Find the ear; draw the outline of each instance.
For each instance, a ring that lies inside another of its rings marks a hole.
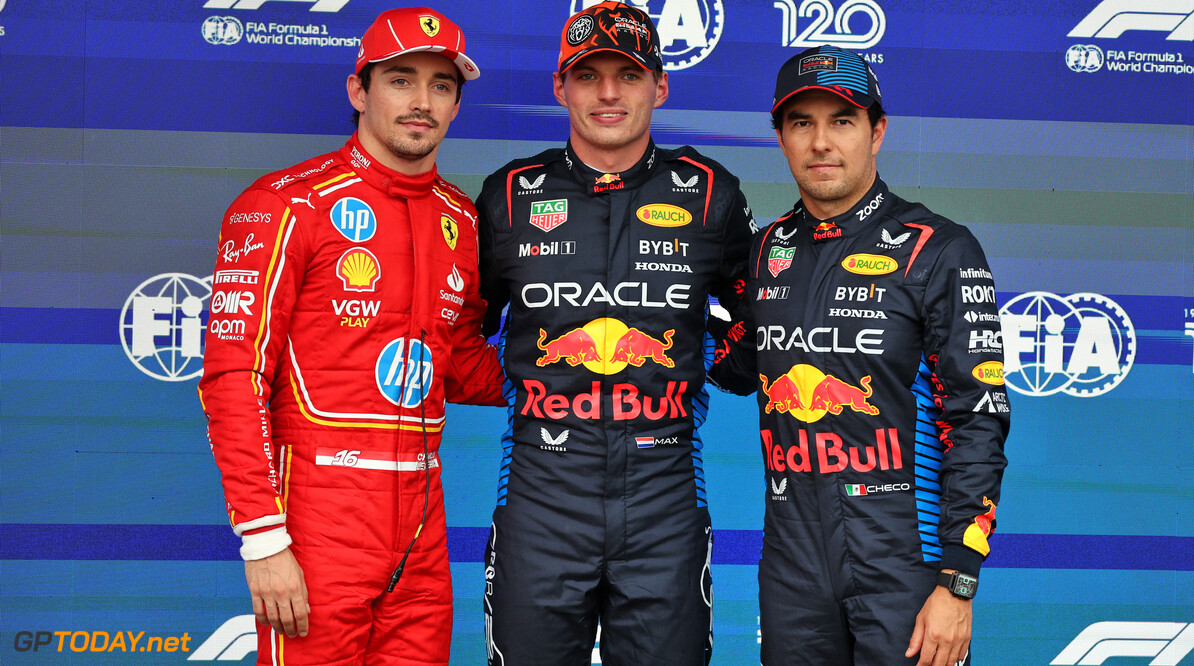
[[[653,108],[657,108],[663,104],[668,98],[669,91],[668,72],[663,71],[656,82],[656,99]]]
[[[879,119],[879,120],[872,129],[872,154],[873,156],[877,155],[883,142],[887,125],[887,117],[886,115]]]
[[[349,76],[346,83],[347,92],[349,100],[356,111],[360,112],[364,111],[367,92],[364,88],[358,76],[354,74]]]
[[[552,72],[554,96],[561,106],[568,107],[564,92],[564,80],[566,76],[566,73],[562,74],[558,72]]]

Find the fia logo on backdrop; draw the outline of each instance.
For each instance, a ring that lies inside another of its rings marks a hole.
[[[207,310],[212,294],[212,277],[199,278],[183,273],[166,273],[149,278],[136,287],[126,300],[120,315],[119,333],[122,346],[130,361],[144,374],[162,381],[183,381],[198,377],[201,373]]]

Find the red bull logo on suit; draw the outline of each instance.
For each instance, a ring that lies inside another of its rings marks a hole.
[[[815,367],[804,364],[794,366],[785,374],[770,382],[765,375],[760,374],[760,393],[766,396],[765,413],[775,411],[788,414],[805,423],[810,423],[820,420],[826,413],[840,415],[845,408],[872,416],[879,414],[879,409],[867,401],[873,394],[870,384],[872,379],[869,375],[862,377],[856,386],[831,375],[827,375]]]
[[[609,375],[622,371],[628,364],[639,368],[649,361],[671,369],[676,364],[667,354],[673,343],[674,329],[665,330],[661,340],[635,327],[627,327],[622,321],[612,318],[598,318],[579,328],[568,331],[551,340],[547,339],[547,332],[541,328],[537,346],[544,354],[535,362],[539,368],[562,361],[574,367],[582,364],[591,371],[600,374]]]

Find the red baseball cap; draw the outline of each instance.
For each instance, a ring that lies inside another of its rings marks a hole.
[[[358,75],[366,64],[383,61],[406,53],[419,52],[439,53],[454,63],[466,81],[478,78],[480,74],[478,67],[464,52],[465,38],[460,28],[440,13],[427,7],[413,7],[393,9],[383,12],[365,32],[357,55],[355,71]]]

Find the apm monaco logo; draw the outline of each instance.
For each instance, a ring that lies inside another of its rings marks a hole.
[[[1012,299],[1000,309],[1004,358],[1003,379],[1015,391],[1032,396],[1046,396],[1061,392],[1076,397],[1095,397],[1111,391],[1125,379],[1133,364],[1136,352],[1136,334],[1131,320],[1124,309],[1107,297],[1092,293],[1079,293],[1064,297],[1046,292],[1028,292]]]
[[[686,69],[699,63],[711,54],[716,47],[723,32],[725,20],[723,0],[629,0],[625,3],[644,11],[651,17],[658,30],[663,59],[663,68],[668,71]],[[597,4],[602,0],[572,0],[570,12],[575,13]],[[569,28],[568,41],[574,45],[583,41],[587,34],[574,39],[572,30],[582,31],[578,20]]]
[[[775,0],[774,6],[782,12],[782,46],[802,49],[826,44],[857,51],[869,49],[877,45],[885,34],[886,22],[885,14],[881,6],[873,0],[844,0],[835,9],[830,0],[802,0],[798,6],[796,0]],[[864,24],[867,29],[862,33],[856,34],[851,30]],[[866,17],[865,21],[854,18],[857,13]],[[873,61],[883,62],[880,55]],[[800,19],[809,21],[801,25]]]
[[[149,278],[136,287],[126,300],[120,315],[119,333],[122,346],[127,356],[141,372],[158,380],[176,382],[198,377],[202,372],[205,327],[204,315],[212,295],[211,278],[198,278],[184,273],[166,273]]]

